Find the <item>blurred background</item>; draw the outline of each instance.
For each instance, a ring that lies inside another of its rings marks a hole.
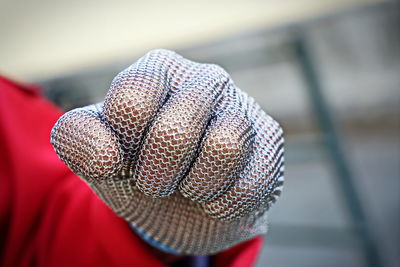
[[[192,60],[220,64],[230,73],[236,84],[258,100],[263,108],[283,125],[286,135],[286,180],[283,195],[270,212],[270,231],[256,266],[400,266],[400,11],[400,4],[394,1],[362,0],[279,0],[165,1],[145,0],[125,1],[53,1],[47,0],[25,1],[0,0],[0,73],[18,80],[43,84],[45,95],[65,110],[102,100],[114,76],[149,50],[156,48],[172,49]]]

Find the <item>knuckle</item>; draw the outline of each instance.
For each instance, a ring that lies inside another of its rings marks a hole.
[[[252,140],[254,136],[252,128],[248,121],[240,114],[227,112],[213,120],[207,131],[201,146],[200,152],[192,168],[180,185],[180,191],[184,196],[200,203],[210,201],[224,193],[235,180],[237,176],[244,166],[251,150]]]
[[[205,68],[206,72],[207,70],[207,75],[220,79],[222,81],[226,82],[231,81],[231,78],[227,71],[222,67],[216,64],[204,64]]]
[[[247,111],[249,115],[249,121],[254,129],[253,148],[248,162],[238,178],[228,191],[216,199],[207,203],[204,207],[204,211],[212,217],[222,220],[231,220],[243,217],[250,213],[260,209],[268,209],[270,204],[273,203],[280,194],[283,182],[283,134],[282,129],[276,121],[263,112],[259,106],[251,98],[245,99],[249,104]]]
[[[153,57],[155,57],[166,60],[170,59],[171,60],[176,60],[181,58],[183,57],[173,51],[165,49],[156,49],[149,51],[145,56],[146,58],[146,56],[150,58]]]
[[[146,194],[158,197],[170,195],[175,191],[181,177],[185,174],[194,155],[203,126],[198,120],[192,120],[180,109],[175,109],[175,105],[169,105],[161,111],[150,128],[139,155],[137,164],[136,179],[139,189]]]
[[[212,217],[224,221],[228,221],[236,219],[243,217],[253,208],[248,206],[249,202],[248,200],[252,195],[252,190],[248,188],[244,188],[235,186],[237,187],[231,187],[228,192],[213,201],[209,202],[204,205],[204,211]]]
[[[229,188],[228,192],[212,202],[208,203],[205,207],[205,212],[216,218],[223,220],[229,220],[239,218],[261,208],[268,209],[270,203],[273,203],[280,194],[283,182],[283,133],[281,128],[277,122],[263,112],[257,104],[250,102],[251,104],[249,112],[251,121],[254,127],[255,133],[253,149],[250,160],[244,169],[239,179]]]
[[[164,50],[156,50],[150,52],[136,63],[129,68],[120,73],[114,80],[108,93],[106,96],[104,106],[104,114],[112,129],[117,133],[123,147],[128,162],[134,158],[143,135],[149,123],[153,118],[166,97],[167,87],[165,75],[168,69],[168,63],[164,57],[173,57],[173,52]]]

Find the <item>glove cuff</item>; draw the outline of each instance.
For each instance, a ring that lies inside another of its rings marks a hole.
[[[141,230],[131,223],[129,225],[136,234],[150,245],[164,252],[177,255],[181,255],[180,254],[179,252],[168,247],[154,239]]]

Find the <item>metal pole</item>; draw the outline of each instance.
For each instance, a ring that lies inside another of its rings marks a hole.
[[[373,267],[378,267],[383,266],[376,241],[373,237],[373,232],[368,223],[365,211],[363,210],[359,196],[355,187],[354,182],[341,145],[332,116],[326,101],[322,93],[321,84],[318,78],[317,72],[311,58],[311,54],[308,46],[303,34],[299,34],[294,42],[295,53],[305,82],[307,86],[310,99],[320,128],[323,134],[323,140],[330,156],[337,175],[337,182],[343,194],[344,199],[354,225],[354,230],[360,241],[368,266]]]

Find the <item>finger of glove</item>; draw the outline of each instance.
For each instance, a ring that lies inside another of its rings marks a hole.
[[[186,197],[200,203],[211,201],[225,192],[230,185],[235,181],[236,177],[243,168],[250,151],[254,135],[252,127],[244,113],[239,109],[230,109],[216,116],[216,117],[207,128],[207,131],[200,147],[200,152],[188,174],[182,182],[179,187],[180,192]]]
[[[147,195],[154,197],[168,196],[176,190],[178,183],[187,171],[192,161],[207,123],[211,117],[213,108],[218,98],[221,94],[229,77],[221,68],[213,65],[202,65],[204,69],[197,77],[193,77],[191,82],[183,85],[181,89],[170,97],[157,115],[153,124],[150,128],[140,152],[136,168],[136,183],[139,189]]]
[[[242,217],[259,208],[262,206],[267,205],[279,195],[283,182],[283,131],[277,122],[270,117],[256,104],[252,98],[245,97],[244,101],[248,107],[249,117],[253,124],[256,135],[254,140],[253,151],[249,162],[245,167],[240,176],[230,188],[224,194],[212,201],[205,204],[205,211],[213,217],[223,220],[230,220]]]
[[[155,50],[148,53],[134,64],[116,76],[105,98],[104,107],[104,115],[110,126],[117,134],[122,146],[125,158],[128,163],[134,160],[139,144],[148,125],[166,98],[169,89],[168,80],[168,72],[171,66],[175,66],[181,57],[172,51],[162,50]]]
[[[64,114],[57,122],[53,128],[51,134],[51,142],[56,152],[59,156],[73,172],[84,178],[89,180],[94,179],[101,179],[117,173],[121,167],[122,157],[117,138],[112,131],[101,118],[101,114],[95,104],[86,107],[75,109]]]

